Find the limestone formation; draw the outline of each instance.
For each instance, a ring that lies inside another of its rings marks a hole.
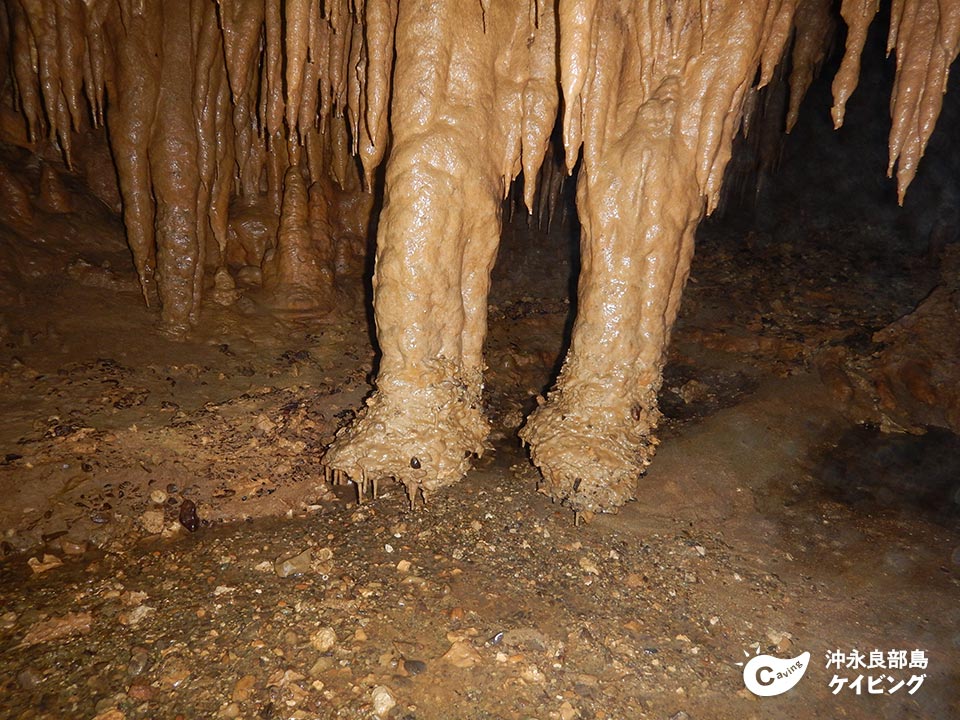
[[[424,495],[457,480],[485,449],[487,426],[481,405],[487,291],[500,233],[500,202],[522,169],[528,209],[538,205],[536,182],[562,101],[562,144],[568,171],[583,157],[577,188],[582,267],[572,344],[556,386],[521,430],[548,494],[578,511],[614,510],[637,491],[637,479],[653,454],[663,356],[689,269],[697,223],[716,207],[734,136],[755,106],[756,89],[769,81],[787,52],[792,59],[790,123],[831,38],[831,2],[823,0],[529,0],[528,4],[502,0],[365,0],[4,0],[9,69],[29,143],[54,142],[71,165],[76,132],[105,123],[120,184],[124,223],[146,303],[160,302],[164,327],[182,333],[198,320],[207,268],[216,271],[220,290],[232,291],[224,267],[238,257],[237,276],[254,278],[260,265],[268,292],[293,288],[297,305],[328,304],[340,255],[326,195],[309,196],[305,188],[334,179],[341,188],[372,188],[386,160],[373,283],[377,338],[382,355],[375,391],[355,423],[341,433],[326,457],[329,467],[366,487],[389,477]],[[891,105],[889,173],[896,172],[901,202],[939,115],[949,68],[960,46],[960,0],[893,0],[888,45],[898,63]],[[867,28],[877,11],[878,0],[842,0],[841,16],[848,28],[844,59],[834,82],[833,118],[838,127],[856,83]],[[248,217],[255,207],[272,216],[247,236],[242,248],[230,247],[241,226],[231,223],[231,207]],[[555,193],[562,184],[550,175],[545,185]]]

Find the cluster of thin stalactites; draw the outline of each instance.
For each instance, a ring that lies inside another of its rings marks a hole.
[[[403,20],[395,0],[6,0],[2,31],[7,35],[15,100],[32,140],[56,141],[70,165],[74,131],[106,123],[119,178],[127,234],[148,302],[152,283],[159,277],[159,296],[173,323],[193,320],[202,294],[203,252],[210,239],[225,248],[230,197],[266,196],[279,214],[285,168],[299,164],[314,181],[325,173],[347,186],[362,176],[368,189],[389,145],[395,30]],[[896,172],[901,199],[915,173],[940,111],[949,68],[960,45],[960,0],[893,0],[887,47],[896,55],[897,72],[891,99],[890,173]],[[590,68],[602,38],[595,37],[596,18],[618,0],[530,0],[530,33],[535,33],[547,13],[555,18],[559,40],[557,78],[564,97],[563,143],[569,171],[583,146],[588,155],[603,138],[585,126],[594,86],[589,73],[623,73],[620,67]],[[792,48],[788,126],[795,122],[800,102],[834,35],[833,0],[760,0],[738,11],[756,13],[765,34],[758,61],[758,86],[769,81],[786,48]],[[631,3],[621,3],[649,52],[665,59],[697,51],[697,37],[706,37],[727,0]],[[847,27],[845,53],[834,83],[833,119],[838,127],[857,81],[867,29],[878,10],[879,0],[843,0],[840,13]],[[727,132],[731,116],[749,127],[756,87],[737,97],[738,106],[718,108],[703,119],[707,138]],[[705,143],[701,189],[709,210],[714,206],[727,157]],[[507,165],[527,172],[529,206],[544,148],[538,148],[534,161]],[[483,34],[492,0],[480,0],[484,21],[475,31]],[[628,68],[643,78],[649,67]],[[181,226],[164,227],[174,215]]]

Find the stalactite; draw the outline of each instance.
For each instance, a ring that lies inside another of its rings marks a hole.
[[[831,110],[835,128],[841,127],[844,119],[846,103],[856,88],[860,72],[860,61],[867,35],[868,28],[879,8],[879,0],[842,0],[841,15],[848,28],[844,55],[839,69],[833,81],[834,104]]]
[[[819,70],[826,56],[833,37],[835,24],[833,13],[833,0],[801,0],[797,8],[795,19],[796,37],[793,45],[792,58],[792,69],[790,77],[790,99],[786,124],[788,132],[793,129],[799,115],[800,104]]]
[[[889,138],[890,152],[888,174],[892,175],[896,167],[899,200],[902,205],[905,193],[914,176],[941,109],[950,66],[960,50],[960,1],[904,0],[894,3],[891,13],[891,31],[887,49],[896,49],[897,68],[891,104],[892,125]]]
[[[286,82],[286,120],[291,139],[291,161],[295,166],[299,161],[299,141],[296,137],[299,127],[299,115],[303,92],[304,72],[307,61],[307,51],[310,37],[309,26],[311,0],[286,0],[284,7]]]
[[[366,108],[363,126],[363,140],[360,145],[360,154],[367,188],[372,187],[373,173],[382,160],[386,149],[388,121],[388,102],[390,94],[390,80],[393,62],[394,29],[396,24],[397,14],[396,4],[390,0],[367,0],[365,7],[365,18],[364,27],[366,34],[367,58],[365,85]]]

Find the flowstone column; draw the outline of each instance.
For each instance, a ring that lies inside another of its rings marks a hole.
[[[642,109],[624,135],[598,155],[597,167],[582,171],[578,182],[577,203],[581,221],[581,267],[578,291],[578,310],[569,350],[555,387],[520,432],[543,476],[542,491],[579,511],[612,511],[634,496],[638,478],[654,453],[656,441],[652,433],[659,419],[656,397],[661,381],[665,352],[691,262],[695,229],[703,212],[703,201],[696,189],[694,164],[671,156],[662,128],[671,122],[670,101]]]
[[[401,5],[396,30],[391,116],[392,144],[386,168],[385,199],[379,222],[373,284],[377,338],[382,354],[374,393],[355,422],[339,434],[323,460],[328,468],[357,482],[362,496],[382,478],[392,478],[405,484],[411,501],[462,478],[473,457],[483,454],[489,427],[481,408],[483,343],[486,332],[487,295],[500,232],[500,205],[506,183],[519,171],[524,85],[530,73],[533,24],[526,8],[508,2],[484,4],[469,0],[453,0],[441,3],[413,2]],[[543,147],[557,105],[543,109]]]
[[[793,2],[738,3],[636,3],[625,0],[562,0],[560,4],[561,74],[565,102],[564,135],[570,166],[582,142],[583,162],[578,183],[577,205],[582,227],[578,310],[569,351],[554,389],[530,417],[520,433],[543,477],[540,490],[578,512],[613,511],[635,495],[638,480],[658,444],[653,434],[659,418],[656,397],[661,384],[665,353],[691,263],[695,230],[705,210],[714,205],[746,95],[762,62],[763,77],[769,78],[789,34]]]

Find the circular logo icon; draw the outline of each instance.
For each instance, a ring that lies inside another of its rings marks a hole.
[[[805,652],[793,659],[781,659],[774,656],[763,654],[754,656],[743,668],[743,679],[746,687],[749,691],[758,696],[768,697],[782,694],[793,688],[804,675],[809,664],[810,652]]]

